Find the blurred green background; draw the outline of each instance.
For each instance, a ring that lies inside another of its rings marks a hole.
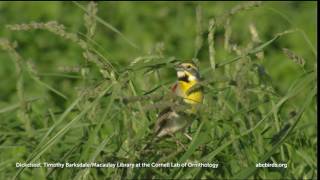
[[[11,31],[5,25],[23,23],[56,21],[65,26],[65,31],[75,33],[86,42],[87,29],[83,18],[85,13],[79,6],[86,8],[87,3],[57,2],[0,2],[0,37],[17,43],[17,51],[25,61],[32,63],[42,81],[61,92],[69,99],[66,100],[35,82],[24,70],[23,75],[24,98],[40,97],[45,99],[28,105],[32,127],[35,131],[44,129],[32,137],[26,137],[24,126],[17,116],[17,108],[12,108],[19,103],[16,87],[17,77],[14,62],[6,51],[0,51],[0,113],[0,148],[2,152],[0,156],[0,179],[5,179],[15,175],[17,170],[12,164],[17,161],[25,161],[38,143],[43,135],[56,122],[47,118],[48,112],[64,112],[77,97],[84,83],[81,71],[70,72],[70,69],[80,69],[86,64],[83,55],[83,50],[76,44],[45,30]],[[235,7],[245,5],[245,2],[97,2],[97,16],[123,34],[122,36],[98,21],[93,38],[94,46],[115,68],[119,72],[123,72],[130,64],[139,58],[155,56],[165,59],[172,57],[185,60],[196,58],[200,69],[210,71],[208,44],[208,32],[209,20],[214,17],[218,19],[229,12]],[[276,34],[289,30],[297,30],[296,32],[284,35],[263,49],[264,58],[253,61],[262,67],[271,80],[274,89],[280,97],[285,97],[290,86],[305,73],[316,70],[317,60],[317,2],[291,2],[264,2],[258,6],[242,10],[229,17],[230,26],[226,26],[226,21],[218,22],[215,32],[214,42],[216,63],[222,63],[238,56],[236,52],[225,48],[226,27],[230,29],[230,44],[235,44],[243,53],[248,46],[255,47],[272,39]],[[264,169],[253,175],[257,178],[315,178],[317,173],[316,166],[316,104],[314,99],[307,108],[297,129],[289,135],[287,148],[282,147],[281,153],[286,154],[282,160],[291,165],[285,171]],[[224,167],[210,175],[209,171],[198,173],[197,178],[233,178],[243,167],[238,165],[237,152],[242,159],[249,154],[257,154],[253,159],[259,159],[266,151],[255,151],[256,146],[252,146],[250,150],[240,153],[235,149],[246,147],[240,142],[232,145],[234,150],[227,150],[221,154],[220,161]],[[128,93],[128,95],[140,95],[160,84],[173,83],[175,79],[175,72],[169,65],[158,71],[160,78],[145,76],[141,70],[129,74],[137,93]],[[298,111],[310,93],[306,88],[295,96],[288,106],[279,111],[280,126],[276,131],[271,117],[269,126],[261,127],[260,132],[269,128],[273,131],[266,137],[258,133],[247,139],[259,140],[263,144],[274,135],[285,125],[288,112]],[[63,156],[72,146],[72,142],[79,141],[78,136],[98,136],[88,126],[89,130],[72,132],[55,146],[55,155],[50,155],[50,150],[42,156],[42,161],[49,160],[53,161]],[[113,171],[91,170],[90,175],[85,177],[93,178],[111,175],[118,178],[132,178],[151,177],[147,170],[132,173],[114,170]],[[212,74],[202,72],[204,79],[215,80],[225,76],[236,81],[237,74],[230,75],[240,64],[233,63],[228,69],[218,69]],[[236,126],[232,125],[228,128],[217,130],[218,134],[210,146],[214,148],[224,143],[223,137],[229,137],[226,131],[237,136]],[[213,95],[208,92],[208,99],[226,99],[234,110],[239,110],[236,95],[218,94]],[[99,73],[99,69],[93,65],[89,67],[89,82],[85,85],[94,85],[104,78]],[[49,179],[72,177],[80,171],[76,169],[71,172],[57,170],[48,175]],[[47,170],[36,170],[26,169],[22,179],[26,179],[36,176],[45,179]],[[283,53],[283,48],[287,48],[303,59],[305,63],[303,67]],[[168,170],[159,171],[155,177],[164,178],[182,177]],[[113,156],[121,146],[118,142],[126,142],[126,134],[113,143]],[[254,27],[260,40],[252,44],[252,35],[250,31],[250,24]],[[256,99],[247,91],[248,108],[261,97]],[[88,161],[82,150],[72,160]],[[260,117],[271,109],[271,105],[258,110]],[[122,106],[113,105],[111,109],[112,113],[119,113]],[[98,138],[90,146],[96,147],[102,140]],[[202,39],[201,47],[197,50],[197,37]],[[116,119],[121,122],[125,115],[117,115]],[[119,124],[119,129],[125,130],[126,123]],[[197,21],[197,8],[201,15],[201,21]],[[96,160],[106,161],[102,153]],[[312,81],[307,87],[315,87],[317,82]],[[103,130],[103,134],[110,134],[110,128],[102,127],[109,130]],[[253,160],[247,160],[244,166],[252,165]],[[224,121],[225,116],[220,114],[215,117]],[[187,174],[184,178],[194,177],[193,173]],[[217,109],[212,111],[217,113],[221,104],[217,104]],[[128,111],[127,116],[137,117]],[[65,78],[66,73],[75,78]],[[218,89],[220,85],[213,85],[214,89]],[[138,143],[142,139],[136,139],[132,141]],[[90,154],[94,149],[89,149],[86,153]],[[293,159],[297,148],[298,156]],[[82,123],[87,123],[87,119],[82,119]],[[197,28],[202,29],[200,36]],[[141,133],[139,138],[147,135]],[[228,114],[227,110],[220,113]],[[279,160],[276,156],[273,161]],[[70,118],[76,116],[75,112]],[[150,58],[152,62],[158,62]],[[235,119],[244,117],[232,117]],[[71,121],[66,119],[64,123]],[[134,152],[140,152],[137,148]]]
[[[98,15],[107,22],[116,28],[139,47],[139,49],[134,48],[121,37],[106,27],[99,25],[94,40],[103,47],[105,56],[113,62],[122,66],[126,65],[136,57],[150,53],[158,43],[163,43],[164,55],[173,56],[182,59],[189,59],[193,57],[195,47],[196,29],[195,7],[197,3],[188,2],[182,3],[177,2],[167,3],[163,2],[147,3],[122,2],[124,3],[109,2],[99,4]],[[249,24],[254,22],[262,42],[267,41],[275,34],[290,29],[299,28],[303,30],[314,49],[316,49],[316,2],[266,2],[263,6],[239,13],[231,21],[232,31],[231,40],[240,46],[246,44],[250,41]],[[60,66],[77,66],[81,61],[81,49],[45,31],[31,31],[27,33],[13,33],[2,27],[0,35],[19,41],[19,50],[25,58],[31,58],[42,71],[56,72]],[[3,27],[7,24],[16,24],[30,22],[43,22],[54,20],[65,25],[68,31],[86,33],[82,16],[84,12],[73,3],[63,2],[59,3],[53,2],[39,2],[35,3],[21,2],[1,3],[1,16],[0,21]],[[299,74],[295,73],[298,69],[292,62],[288,61],[283,53],[272,53],[282,48],[288,48],[312,62],[315,58],[309,45],[301,34],[296,33],[276,42],[267,50],[268,59],[264,61],[266,68],[274,79],[278,79],[283,88],[287,86]],[[203,20],[208,21],[209,17],[219,16],[231,9],[237,2],[216,3],[200,3],[203,7]],[[223,28],[218,28],[216,40],[217,56],[217,63],[227,59],[231,56],[219,50],[223,48]],[[1,76],[13,71],[14,66],[9,66],[10,62],[2,61],[8,66],[1,66]],[[208,64],[208,54],[205,47],[199,58],[204,66]],[[5,87],[1,88],[3,98],[9,98],[12,91],[3,83]],[[22,15],[16,12],[24,12]],[[307,66],[313,63],[306,63]],[[208,28],[204,23],[204,28]],[[9,81],[12,79],[3,79]]]

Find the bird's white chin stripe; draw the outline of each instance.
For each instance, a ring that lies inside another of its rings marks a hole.
[[[177,75],[178,77],[182,77],[185,76],[185,73],[181,71],[177,71]]]

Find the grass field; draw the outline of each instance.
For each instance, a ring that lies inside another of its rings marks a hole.
[[[317,2],[156,2],[152,3],[144,2],[0,2],[0,77],[0,179],[201,179],[317,179],[317,101]],[[199,66],[205,95],[204,101],[188,131],[191,141],[180,133],[156,142],[152,141],[153,125],[164,104],[168,105],[167,95],[176,79],[174,64],[185,60],[192,60]],[[117,168],[44,168],[16,168],[17,162],[24,163],[118,163],[174,163],[178,164],[213,163],[219,164],[218,168],[183,167]],[[288,168],[257,168],[256,163],[286,163]]]

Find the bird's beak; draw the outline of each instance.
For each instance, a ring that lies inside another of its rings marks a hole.
[[[179,64],[175,66],[175,70],[177,71],[181,71],[185,69]]]

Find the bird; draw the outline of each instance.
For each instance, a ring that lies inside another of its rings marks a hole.
[[[175,66],[177,76],[177,80],[175,84],[171,88],[172,93],[182,98],[184,103],[191,106],[183,111],[178,111],[171,107],[167,107],[162,110],[158,115],[154,128],[154,133],[157,138],[161,138],[170,135],[172,135],[179,131],[185,130],[191,123],[190,121],[193,119],[197,111],[199,104],[201,104],[203,100],[203,92],[202,88],[199,88],[191,92],[190,93],[191,88],[200,83],[200,76],[199,69],[195,63],[191,62],[182,62]],[[183,134],[189,138],[187,139],[193,140],[190,136],[185,133]]]

